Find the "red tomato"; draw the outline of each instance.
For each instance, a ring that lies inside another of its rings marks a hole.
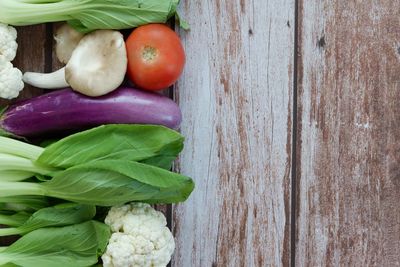
[[[127,73],[129,78],[138,86],[147,90],[162,90],[174,84],[181,74],[185,63],[185,54],[180,40],[177,34],[171,29],[165,25],[161,24],[150,24],[136,28],[126,40],[127,55],[128,59],[128,66]]]

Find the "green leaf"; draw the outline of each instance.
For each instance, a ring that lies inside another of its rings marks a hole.
[[[38,267],[52,267],[56,266],[69,267],[82,267],[91,266],[97,263],[99,251],[103,251],[111,233],[107,225],[93,221],[89,221],[84,223],[70,226],[55,228],[44,228],[33,231],[27,234],[15,242],[11,246],[0,252],[0,265],[10,263],[21,266]]]
[[[48,206],[49,204],[47,198],[42,196],[35,196],[24,195],[20,196],[16,196],[0,197],[0,209],[2,210],[6,210],[20,212],[18,211],[34,212]]]
[[[10,263],[6,263],[8,264],[1,265],[0,267],[20,267],[20,266]]]
[[[60,21],[66,21],[77,30],[83,32],[87,32],[99,29],[130,29],[142,25],[150,23],[164,23],[175,13],[176,7],[179,1],[175,0],[120,0],[116,1],[106,0],[87,0],[83,1],[71,0],[17,0],[0,0],[0,21],[6,24],[14,25],[18,26]]]
[[[23,234],[41,228],[48,227],[63,226],[81,223],[90,220],[95,216],[96,210],[95,206],[91,205],[86,205],[71,203],[67,203],[65,204],[61,204],[51,207],[44,208],[36,212],[23,224],[17,228],[6,228],[0,229],[0,236]]]
[[[172,168],[172,164],[176,157],[158,156],[154,156],[156,157],[152,157],[138,162],[145,164],[150,165],[157,167],[163,168],[164,169],[169,170]]]
[[[102,256],[105,252],[111,236],[111,231],[108,225],[106,225],[102,223],[95,221],[91,221],[93,222],[95,227],[94,228],[96,233],[97,245],[97,255],[98,257]]]
[[[122,160],[107,160],[103,161],[97,161],[90,163],[77,166],[58,173],[48,182],[41,183],[41,188],[45,191],[47,195],[80,203],[92,204],[102,206],[111,206],[121,204],[132,201],[139,201],[151,203],[174,203],[186,200],[194,188],[193,180],[188,177],[159,168],[135,162]]]
[[[175,131],[162,126],[150,125],[105,125],[93,129],[75,134],[65,138],[47,147],[36,162],[55,167],[67,168],[97,160],[112,159],[119,159],[135,161],[142,161],[154,157],[158,157],[165,161],[173,161],[182,149],[184,139],[182,135]]]
[[[17,213],[8,215],[6,214],[0,214],[0,224],[9,226],[14,227],[18,227],[25,223],[31,215],[31,214],[24,212],[19,212]],[[2,229],[3,228],[0,228],[0,232]]]
[[[188,22],[183,19],[182,18],[177,12],[175,15],[175,18],[177,22],[178,22],[180,27],[185,30],[190,30],[190,26]]]

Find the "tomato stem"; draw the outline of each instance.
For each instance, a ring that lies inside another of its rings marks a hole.
[[[157,54],[157,49],[153,47],[149,46],[145,46],[142,52],[142,57],[147,61],[152,61],[156,58]]]

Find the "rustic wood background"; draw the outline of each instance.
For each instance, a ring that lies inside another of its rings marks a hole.
[[[197,188],[187,203],[170,207],[162,207],[169,217],[178,244],[172,263],[175,267],[209,266],[400,266],[400,0],[329,1],[281,0],[198,0],[181,2],[180,13],[191,23],[191,30],[187,32],[177,29],[182,38],[187,54],[187,63],[184,74],[174,89],[174,97],[182,108],[184,119],[181,130],[186,137],[186,147],[175,168],[196,180]],[[19,28],[19,49],[15,64],[24,71],[49,71],[60,66],[51,52],[53,24]],[[40,90],[27,88],[20,98],[26,98],[40,94]]]

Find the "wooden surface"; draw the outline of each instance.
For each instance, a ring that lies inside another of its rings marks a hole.
[[[183,77],[177,84],[176,99],[184,112],[181,130],[186,139],[185,149],[180,158],[178,168],[181,172],[192,176],[196,182],[196,189],[188,202],[174,207],[172,220],[178,246],[172,266],[253,266],[290,265],[290,216],[292,116],[294,31],[294,2],[290,0],[259,1],[206,0],[206,1],[182,1],[181,12],[184,17],[190,19],[191,32],[180,31],[187,54],[187,63]]]
[[[193,177],[196,182],[195,192],[185,204],[162,208],[172,220],[171,226],[176,237],[177,248],[171,265],[175,267],[232,266],[400,266],[400,109],[398,104],[400,99],[400,2],[396,0],[367,1],[244,0],[196,1],[181,1],[180,13],[192,24],[189,33],[179,30],[187,55],[187,62],[184,74],[176,86],[174,97],[181,106],[184,118],[181,130],[186,137],[186,147],[176,165],[176,170]],[[52,53],[52,24],[19,28],[19,49],[15,64],[24,71],[48,71],[59,66]],[[41,90],[26,88],[21,99],[40,94]]]
[[[296,230],[296,262],[298,266],[400,266],[400,105],[400,1],[387,0],[373,1],[309,1],[301,0],[299,8],[298,106],[297,167],[296,179],[297,185]]]

